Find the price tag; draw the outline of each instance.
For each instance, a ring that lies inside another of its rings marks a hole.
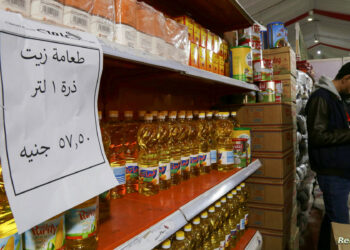
[[[102,71],[103,54],[100,45],[95,37],[86,33],[48,25],[24,19],[19,15],[0,11],[0,49],[1,85],[0,106],[0,153],[6,191],[17,226],[20,233],[117,185],[103,149],[97,112],[97,103],[99,84]]]

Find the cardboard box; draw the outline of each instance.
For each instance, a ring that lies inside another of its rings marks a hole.
[[[264,230],[257,228],[256,228],[262,235],[263,239],[262,250],[284,250],[288,242],[288,236],[282,232],[281,231],[269,230]]]
[[[295,52],[289,47],[280,47],[282,48],[278,48],[263,50],[263,57],[266,59],[272,59],[273,61],[273,74],[276,75],[291,74],[296,77],[296,59]]]
[[[278,152],[282,153],[287,151],[293,148],[293,127],[276,127],[250,126],[251,130],[252,144],[252,154],[256,154],[258,152],[263,153],[261,152],[267,153]],[[248,125],[242,124],[243,127]]]
[[[291,172],[287,178],[283,179],[259,178],[254,177],[250,177],[246,180],[246,184],[249,196],[248,202],[253,203],[265,204],[276,205],[280,205],[282,206],[287,204],[291,207],[292,200],[294,179],[295,177],[295,173]]]
[[[224,34],[224,38],[228,43],[229,47],[233,47],[238,46],[238,34],[237,30],[232,31],[226,32]]]
[[[269,154],[263,153],[254,153],[251,157],[256,158],[261,161],[262,165],[252,176],[253,177],[277,178],[281,179],[287,176],[295,167],[295,158],[294,151],[290,150],[286,152],[281,154],[279,153],[273,153]]]
[[[279,206],[260,204],[248,203],[249,214],[248,221],[248,226],[257,228],[273,230],[277,230],[281,231],[286,234],[290,234],[290,222],[291,208],[290,204],[286,206]]]
[[[253,125],[292,125],[293,121],[292,114],[292,105],[287,103],[257,103],[255,104],[246,104],[238,109],[237,113],[237,117],[240,123],[248,126]]]
[[[289,74],[284,74],[286,75],[273,75],[273,80],[280,81],[282,82],[283,88],[282,98],[282,102],[296,102],[296,79],[293,75]]]
[[[331,249],[334,250],[338,249],[339,250],[350,250],[350,225],[348,224],[343,224],[332,222],[332,236]]]

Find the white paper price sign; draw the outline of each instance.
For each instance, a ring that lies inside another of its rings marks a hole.
[[[6,192],[20,233],[40,223],[117,185],[116,181],[110,168],[103,149],[97,112],[97,103],[99,84],[102,71],[102,51],[96,38],[88,34],[63,28],[55,27],[23,19],[19,15],[0,12],[0,56],[1,78],[1,129],[0,133],[1,139],[0,151]]]

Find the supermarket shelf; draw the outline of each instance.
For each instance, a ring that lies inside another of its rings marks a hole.
[[[245,232],[243,236],[242,236],[237,244],[233,250],[259,250],[262,248],[262,244],[263,240],[262,241],[262,236],[259,231],[258,231],[254,229],[248,228]]]
[[[199,213],[204,209],[254,172],[262,164],[257,159],[246,168],[239,171],[237,169],[227,172],[223,172],[213,171],[209,174],[199,176],[183,182],[179,185],[163,191],[156,195],[148,197],[143,196],[136,193],[129,194],[122,199],[111,201],[110,210],[110,218],[101,223],[99,235],[99,244],[98,249],[145,249],[151,249],[156,246],[185,225],[190,218]]]
[[[225,194],[235,187],[237,185],[243,181],[252,174],[259,168],[261,167],[261,162],[258,160],[253,161],[248,167],[243,169],[212,188],[191,201],[180,208],[180,210],[184,215],[187,220],[190,220],[196,216],[200,212],[209,206],[214,202],[219,199]]]

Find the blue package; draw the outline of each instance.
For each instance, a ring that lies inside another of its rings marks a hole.
[[[276,48],[288,46],[288,44],[287,31],[282,22],[274,22],[267,25],[268,45],[269,48]]]

